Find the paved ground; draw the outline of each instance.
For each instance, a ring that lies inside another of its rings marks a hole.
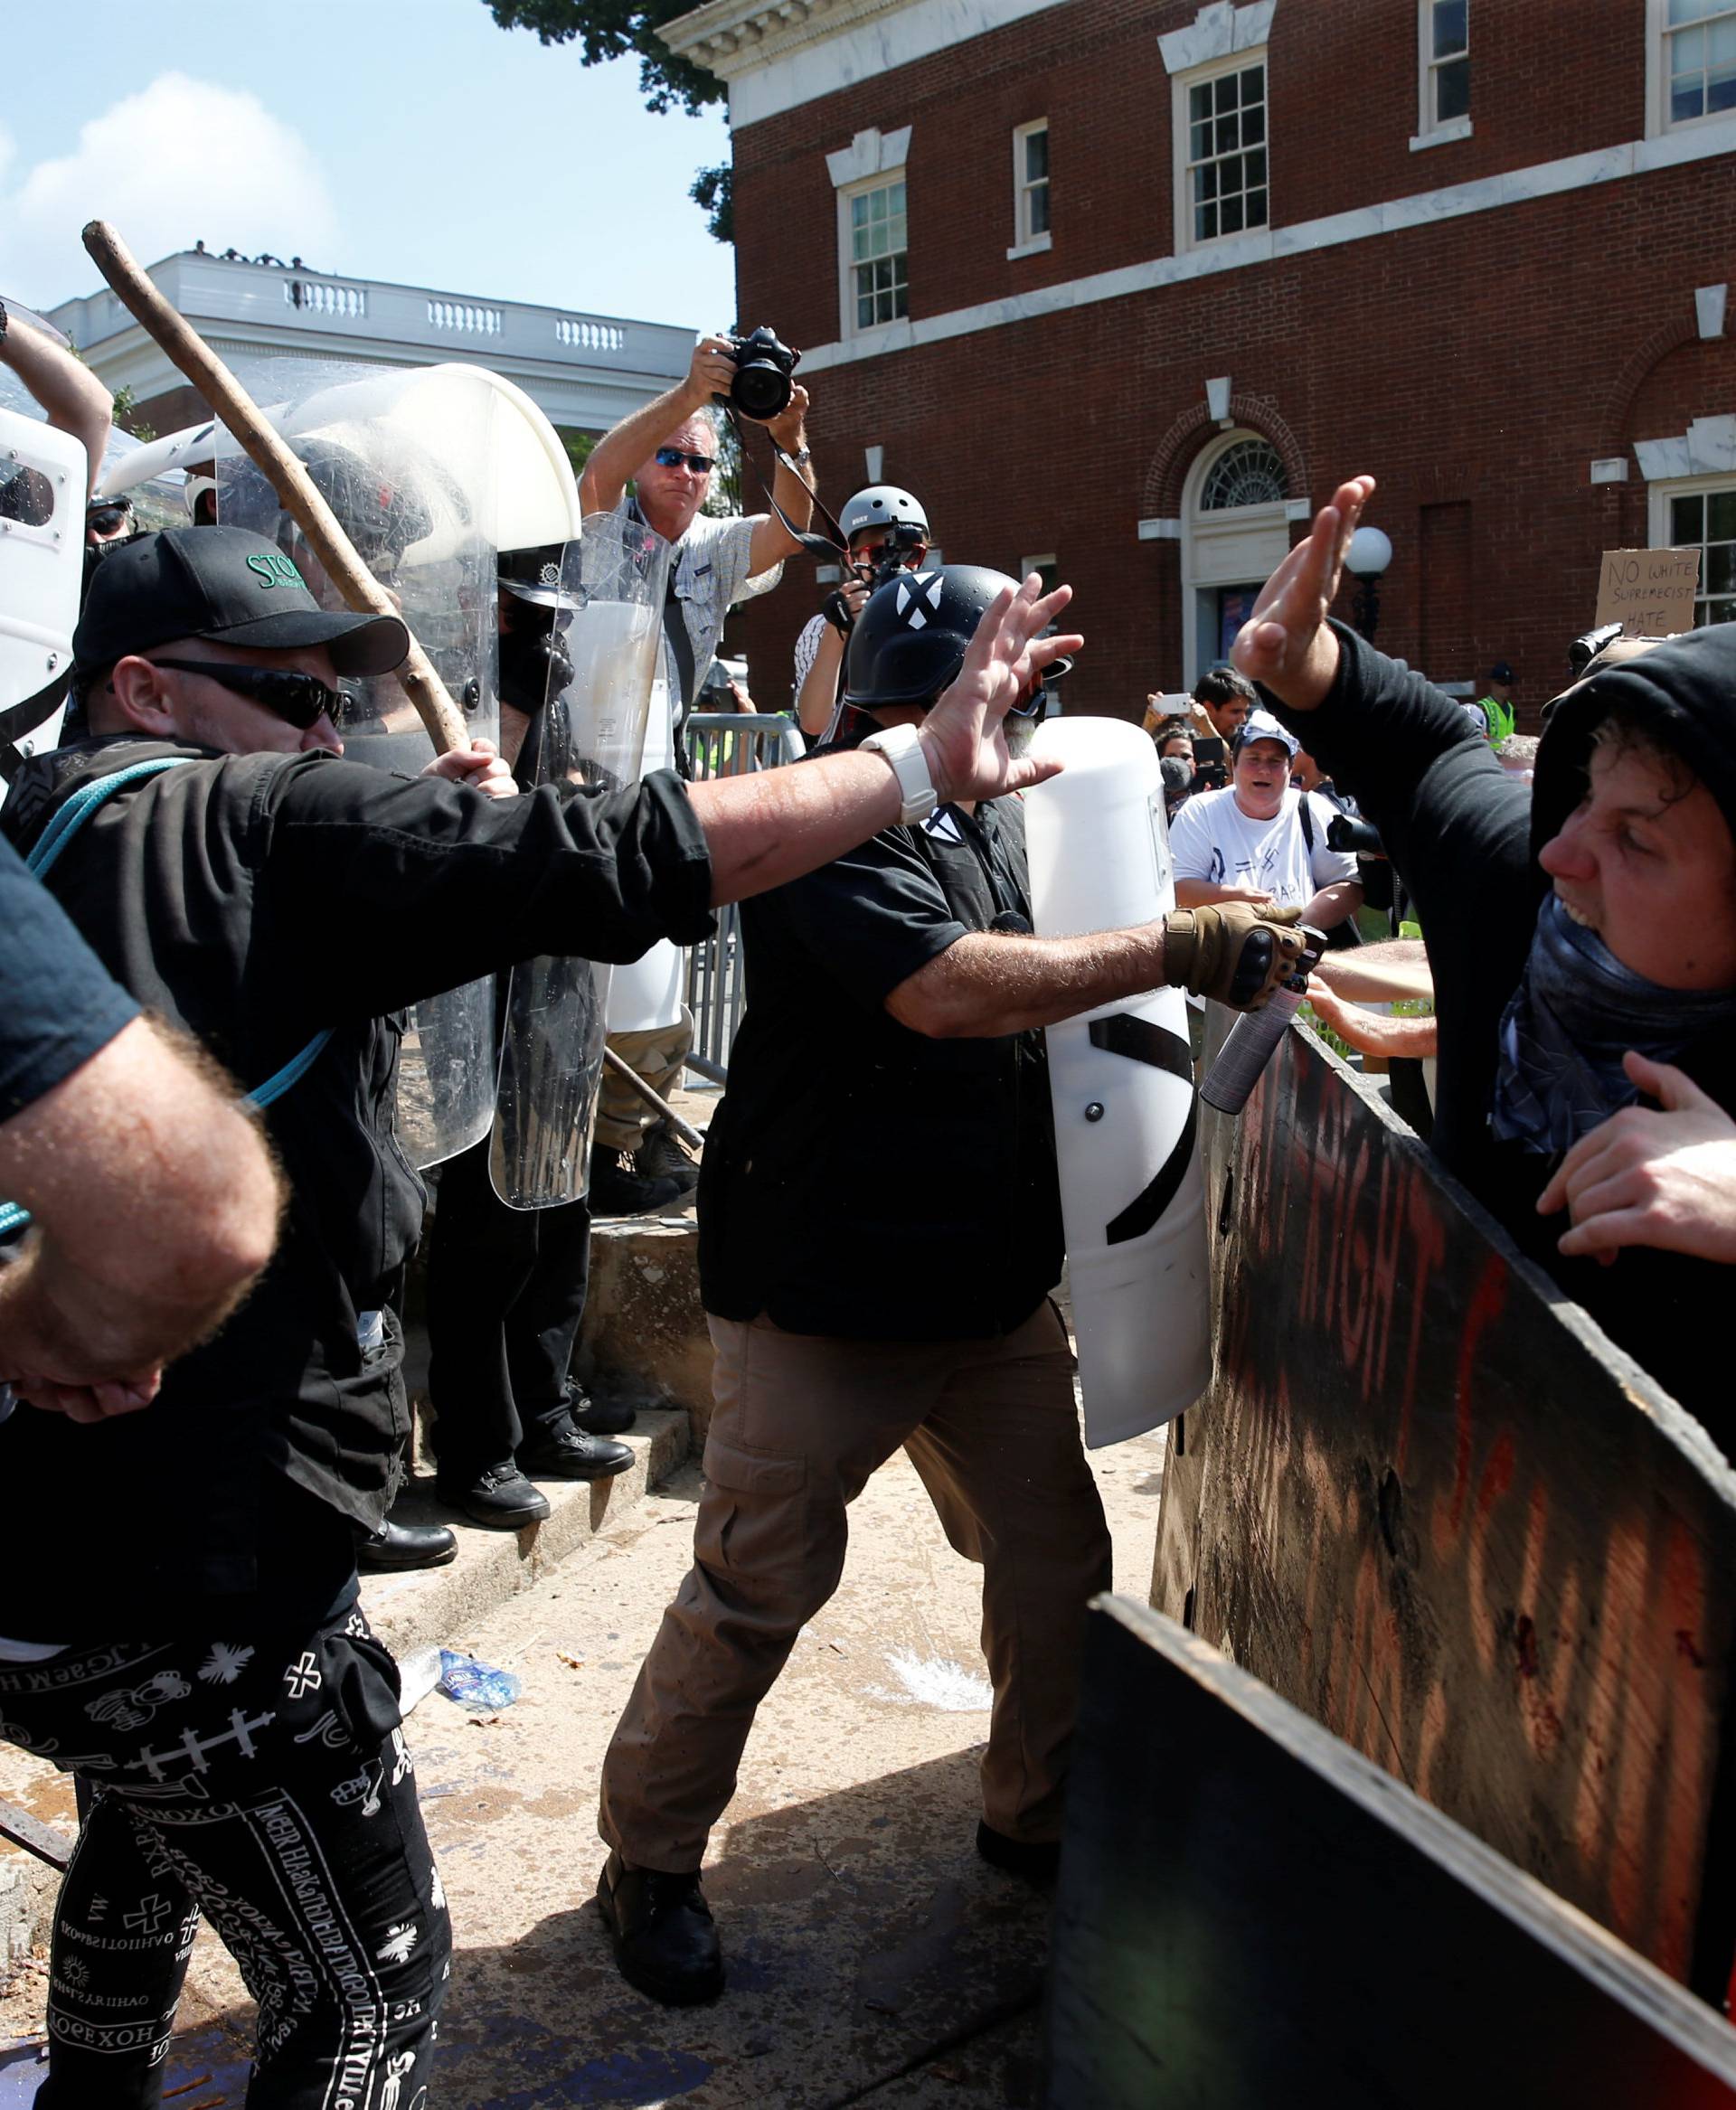
[[[411,1717],[411,1747],[458,1939],[433,2110],[531,2110],[593,2103],[823,2110],[855,2104],[996,2110],[1036,2102],[1037,2007],[1045,1941],[1045,1901],[974,1857],[975,1766],[986,1723],[974,1572],[947,1549],[915,1474],[901,1460],[881,1474],[857,1506],[852,1555],[840,1595],[805,1635],[758,1724],[728,1823],[714,1835],[708,1882],[731,1964],[731,1990],[715,2008],[671,2013],[629,1991],[615,1973],[590,1894],[603,1853],[593,1827],[600,1754],[663,1606],[686,1565],[697,1475],[692,1465],[462,1636],[476,1653],[523,1675],[519,1704],[480,1723],[436,1693]],[[240,2105],[250,2016],[240,1984],[221,1948],[202,1937],[169,2087],[175,2110]],[[1098,1465],[1116,1533],[1118,1587],[1145,1597],[1156,1528],[1161,1443],[1148,1439],[1103,1454]],[[0,2044],[40,2025],[41,1977],[28,1973],[0,2008]],[[9,2110],[33,2093],[33,2050],[0,2051],[0,2106]]]

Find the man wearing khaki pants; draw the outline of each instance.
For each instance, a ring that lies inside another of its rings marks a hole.
[[[958,671],[979,617],[1007,581],[970,566],[905,575],[876,590],[858,619],[847,653],[844,746],[874,747],[893,763],[904,795],[899,824],[809,878],[768,893],[741,919],[751,997],[731,1052],[728,1089],[712,1120],[700,1184],[700,1282],[717,1358],[693,1568],[665,1615],[605,1759],[599,1832],[611,1849],[599,1896],[624,1975],[672,2005],[713,1999],[724,1983],[721,1949],[698,1878],[710,1828],[730,1799],[756,1708],[843,1571],[849,1502],[901,1445],[918,1467],[954,1549],[984,1567],[984,1645],[995,1694],[976,1850],[1009,1872],[1041,1880],[1054,1870],[1086,1602],[1110,1582],[1109,1536],[1080,1438],[1067,1336],[1049,1298],[1064,1257],[1043,1025],[1168,982],[1250,1004],[1264,1001],[1298,941],[1245,904],[1183,913],[1134,930],[1046,940],[1033,937],[1020,800],[938,805],[920,775],[915,728]],[[1027,739],[1042,707],[1040,667],[1019,704]],[[1044,640],[1052,680],[1078,639]]]

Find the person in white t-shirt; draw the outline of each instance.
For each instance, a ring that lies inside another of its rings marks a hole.
[[[1327,931],[1354,915],[1363,898],[1354,855],[1331,851],[1326,839],[1335,809],[1324,796],[1291,788],[1290,769],[1299,744],[1273,717],[1256,711],[1236,733],[1231,785],[1225,789],[1194,795],[1177,811],[1170,828],[1178,906],[1190,909],[1231,900],[1302,909],[1302,921]]]

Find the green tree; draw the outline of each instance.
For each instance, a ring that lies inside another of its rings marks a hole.
[[[557,432],[570,461],[575,479],[581,477],[590,456],[597,442],[597,435],[573,429],[557,428]]]
[[[726,97],[723,80],[671,50],[656,33],[692,8],[694,0],[483,0],[499,27],[529,30],[545,45],[579,43],[583,64],[593,65],[631,54],[638,56],[640,88],[647,107],[657,115],[677,108],[693,116]],[[725,163],[698,171],[690,195],[707,212],[710,231],[722,242],[732,240],[731,169]]]
[[[155,427],[137,417],[137,396],[130,385],[124,385],[113,394],[112,412],[114,423],[142,442],[148,442],[157,437]]]

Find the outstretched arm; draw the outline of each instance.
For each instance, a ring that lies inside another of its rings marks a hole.
[[[665,440],[691,417],[709,406],[714,394],[727,395],[735,372],[733,362],[721,339],[703,338],[694,348],[688,374],[680,382],[628,416],[599,440],[589,457],[580,481],[580,509],[586,513],[610,511],[618,504],[629,479]]]
[[[1330,692],[1339,664],[1340,646],[1326,620],[1337,590],[1349,542],[1375,485],[1373,477],[1363,475],[1340,485],[1332,502],[1316,514],[1309,535],[1293,548],[1260,592],[1253,614],[1239,633],[1231,657],[1240,672],[1261,684],[1292,711],[1315,710]]]
[[[46,414],[48,423],[79,439],[85,447],[88,467],[87,497],[95,485],[112,425],[112,401],[108,391],[94,373],[71,352],[22,319],[13,316],[0,342],[0,363],[11,367]]]
[[[712,868],[712,902],[719,905],[773,888],[826,863],[896,821],[901,802],[891,768],[878,752],[827,756],[798,767],[693,784],[688,796],[705,834]],[[1040,635],[1071,598],[1065,585],[1045,595],[1034,572],[1016,589],[1005,588],[982,617],[958,677],[929,713],[918,733],[939,802],[984,800],[1036,784],[1055,772],[1058,764],[1008,755],[1003,723],[1007,710],[1030,686],[1036,673],[1057,657],[1081,649],[1082,637]]]

